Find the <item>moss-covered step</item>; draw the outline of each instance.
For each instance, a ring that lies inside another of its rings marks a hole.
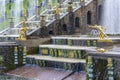
[[[27,63],[25,64],[29,64],[34,65],[32,64],[37,65],[38,65],[42,67],[51,67],[55,68],[68,70],[77,71],[82,71],[80,70],[84,71],[85,69],[86,60],[84,59],[75,59],[61,58],[63,57],[59,58],[53,57],[52,56],[48,56],[34,55],[27,55],[26,61]]]
[[[49,55],[54,57],[58,57],[71,58],[81,59],[85,58],[86,53],[86,49],[87,50],[95,49],[97,47],[90,47],[76,46],[60,45],[40,45],[39,48],[39,54],[44,55]]]

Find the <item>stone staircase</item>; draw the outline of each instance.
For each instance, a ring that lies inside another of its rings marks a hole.
[[[69,42],[69,39],[63,39],[61,36],[60,38],[54,37],[56,38],[51,38],[51,42],[52,40],[51,44],[49,44],[39,45],[39,54],[33,55],[27,55],[26,62],[26,64],[35,65],[39,65],[41,67],[51,67],[56,69],[60,69],[73,71],[77,72],[81,71],[85,71],[86,58],[87,54],[86,50],[90,50],[95,48],[92,44],[88,45],[91,47],[89,47],[85,45],[80,46],[82,45],[72,46],[71,46]]]
[[[41,17],[39,16],[41,15],[45,15],[46,17],[46,24],[47,26],[54,22],[55,20],[55,13],[54,13],[56,9],[55,8],[57,7],[53,6],[49,9],[49,8],[44,10],[43,12],[37,15],[33,15],[33,16],[27,19],[26,24],[27,22],[27,27],[31,28],[27,31],[27,36],[31,35],[41,28],[42,27],[40,22],[42,22],[40,20],[36,20],[37,16]],[[4,36],[7,36],[5,38],[14,38],[19,37],[19,32],[22,26],[23,21],[19,22],[19,23],[14,26],[16,27],[11,26],[14,28],[8,28],[3,31],[0,32],[0,38],[4,38]],[[63,6],[59,8],[60,10],[60,17],[64,16],[62,17],[66,16],[63,14],[67,13],[68,1],[69,0],[63,0],[65,1],[61,4],[59,4],[59,5]],[[80,5],[77,5],[81,2],[79,1],[73,1],[74,5],[73,4],[74,8],[75,9]],[[42,35],[44,34],[40,34],[40,36],[44,37],[46,37]]]

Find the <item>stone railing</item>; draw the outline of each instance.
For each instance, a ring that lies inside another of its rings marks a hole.
[[[14,40],[15,38],[19,36],[19,31],[22,26],[22,22],[21,22],[17,24],[16,23],[15,28],[9,28],[0,33],[1,34],[0,37],[2,41],[4,39],[2,38],[7,38],[8,41],[10,37],[11,39],[9,40]],[[36,31],[41,28],[40,23],[41,22],[34,19],[36,19],[36,15],[32,16],[32,17],[28,19],[26,23],[27,23],[27,27],[33,28],[32,29],[27,31],[27,35],[30,35]],[[47,9],[40,14],[43,15],[43,13],[46,17],[46,22],[47,22],[46,26],[50,26],[48,25],[55,21],[55,7],[54,7],[50,9]],[[67,0],[61,4],[59,4],[59,6],[60,18],[61,18],[67,15],[68,13],[68,1],[70,0]],[[73,1],[75,0],[73,0],[72,7],[73,5],[73,10],[78,9],[80,5],[80,1],[78,0]],[[85,1],[86,4],[88,4],[88,2],[92,1],[90,0],[89,1]]]

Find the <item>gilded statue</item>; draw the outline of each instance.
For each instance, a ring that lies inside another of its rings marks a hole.
[[[28,29],[26,26],[26,10],[24,10],[24,20],[23,18],[22,28],[19,33],[20,33],[20,36],[16,39],[19,40],[26,40],[27,38],[26,34],[27,35],[26,33]]]
[[[26,54],[27,47],[25,46],[24,45],[23,49]]]
[[[88,60],[87,64],[90,65],[92,64],[92,57],[90,56],[86,57],[88,58]]]
[[[59,5],[57,3],[56,8],[56,14],[59,14]]]
[[[113,61],[112,58],[109,58],[107,59],[108,63],[108,67],[110,67],[110,69],[113,65]]]
[[[26,34],[27,30],[28,30],[26,26],[26,22],[24,18],[23,22],[23,26],[21,30],[20,31],[20,36],[16,39],[21,40],[26,40]]]
[[[105,30],[105,28],[101,26],[96,25],[94,26],[88,26],[91,28],[96,29],[100,32],[99,33],[100,40],[104,40],[107,35],[105,33],[106,28]]]
[[[103,52],[107,52],[110,49],[112,48],[110,46],[112,46],[113,44],[112,40],[104,37],[109,37],[105,34],[106,29],[103,27],[102,26],[96,25],[95,26],[89,26],[89,28],[95,29],[99,31],[99,37],[101,38],[98,41],[99,43],[103,43],[104,42],[104,43],[109,43],[109,47],[104,46],[102,47],[100,46],[100,48],[97,49],[97,52],[101,52],[102,54]],[[106,47],[106,48],[105,47]],[[105,49],[104,48],[105,48]],[[107,49],[107,50],[106,50]]]
[[[16,53],[18,51],[17,47],[15,47],[14,50]]]

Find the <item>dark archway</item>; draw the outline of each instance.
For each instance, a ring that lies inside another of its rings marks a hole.
[[[92,19],[92,15],[91,11],[88,11],[87,14],[87,24],[90,24],[88,25],[92,24],[91,17]]]
[[[99,5],[98,8],[98,23],[99,25],[102,17],[102,5]]]
[[[80,27],[80,21],[79,17],[76,17],[75,20],[75,27]]]
[[[49,32],[49,35],[53,35],[54,33],[51,29]]]
[[[63,24],[62,30],[65,31],[67,31],[67,25],[65,24]]]

